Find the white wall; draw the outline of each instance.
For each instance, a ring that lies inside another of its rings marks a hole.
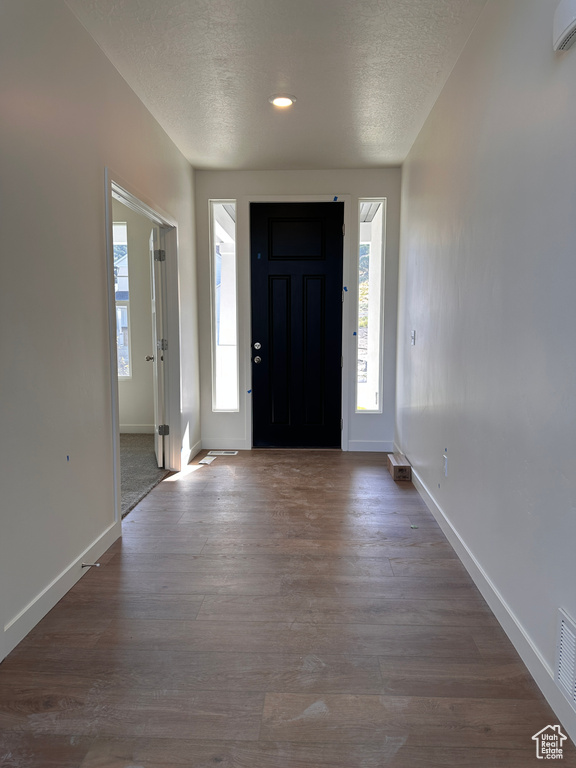
[[[145,361],[146,356],[155,354],[152,326],[151,291],[151,273],[149,239],[154,225],[149,219],[131,210],[117,200],[113,200],[112,208],[114,221],[121,221],[127,223],[128,257],[130,349],[131,357],[131,377],[118,379],[120,433],[154,433],[153,363]]]
[[[0,383],[3,435],[0,462],[0,655],[1,659],[81,575],[80,560],[97,558],[121,531],[114,518],[113,447],[107,294],[104,168],[130,183],[146,203],[158,205],[179,223],[179,272],[181,305],[182,429],[189,447],[199,443],[198,378],[193,211],[193,175],[189,165],[61,0],[8,0],[0,5],[0,177],[2,185],[1,223],[3,260],[0,287]]]
[[[424,493],[559,716],[575,739],[576,719],[551,681],[558,607],[576,617],[576,387],[576,299],[576,99],[576,49],[559,55],[552,51],[552,20],[557,0],[492,0],[487,6],[452,75],[413,148],[403,169],[398,372],[397,442],[411,460]],[[443,475],[443,453],[448,450],[448,478]],[[410,347],[410,330],[417,330],[417,346]]]
[[[398,247],[399,229],[400,168],[376,170],[298,171],[196,171],[197,230],[201,355],[202,446],[206,448],[248,448],[252,447],[250,390],[250,269],[249,246],[249,203],[265,196],[276,199],[286,196],[323,196],[330,201],[336,195],[344,196],[347,217],[344,260],[345,283],[349,289],[346,295],[344,335],[345,386],[349,394],[344,413],[346,447],[352,450],[391,450],[393,444],[395,388]],[[384,329],[384,374],[383,413],[376,415],[354,413],[354,393],[356,370],[355,344],[356,314],[358,222],[358,201],[359,197],[387,197],[386,287]],[[209,199],[237,199],[237,215],[240,346],[240,411],[236,413],[213,413],[211,402],[210,293],[209,260]]]

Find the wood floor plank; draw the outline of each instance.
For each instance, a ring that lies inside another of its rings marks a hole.
[[[92,688],[85,691],[54,684],[48,697],[38,686],[3,686],[0,692],[0,730],[29,731],[36,734],[93,736],[99,734],[115,736],[138,736],[205,739],[210,738],[253,740],[258,738],[264,694],[252,692],[210,691],[182,691],[163,688],[155,690],[143,689],[128,691]]]
[[[246,652],[251,653],[272,652],[334,654],[350,654],[370,656],[418,656],[428,652],[443,657],[478,659],[480,655],[471,635],[473,628],[459,627],[432,627],[348,624],[327,624],[264,622],[223,622],[203,621],[166,623],[155,621],[141,621],[113,620],[111,625],[98,639],[97,648],[118,648],[186,650],[200,652]]]
[[[76,591],[80,592],[84,591],[103,594],[107,593],[120,594],[128,593],[177,595],[232,594],[253,594],[272,595],[281,593],[283,578],[281,574],[274,577],[264,573],[236,573],[232,572],[199,574],[197,573],[132,571],[112,569],[106,572],[100,568],[97,575],[89,579],[85,577],[76,586]]]
[[[307,606],[298,613],[298,622],[334,623],[387,624],[401,626],[407,625],[434,626],[485,626],[496,623],[495,619],[488,611],[482,600],[474,596],[465,599],[453,598],[449,600],[403,599],[374,599],[369,597],[355,598],[315,598],[307,600]],[[207,609],[206,600],[201,608]]]
[[[463,564],[459,560],[452,558],[413,558],[395,557],[390,559],[390,563],[395,576],[408,576],[449,579],[462,578],[467,582],[470,578]]]
[[[152,768],[212,768],[217,765],[223,768],[356,768],[452,768],[527,768],[535,763],[534,750],[443,748],[426,747],[420,748],[402,746],[394,740],[354,744],[270,742],[169,739],[100,737],[76,737],[36,735],[28,733],[4,733],[0,754],[0,763],[8,768]],[[571,768],[574,764],[569,754],[568,763],[564,758],[563,765]]]
[[[533,751],[505,749],[481,749],[474,751],[468,749],[416,748],[402,746],[398,739],[362,744],[341,744],[325,743],[303,744],[291,742],[207,742],[144,739],[136,741],[122,740],[107,741],[99,740],[94,742],[80,768],[124,768],[135,765],[144,768],[170,768],[176,766],[191,768],[212,768],[216,765],[226,768],[450,768],[527,768],[535,760]]]
[[[175,509],[164,504],[163,507],[158,509],[150,510],[137,507],[129,513],[130,519],[130,523],[135,523],[152,519],[157,522],[168,523],[178,523],[186,513],[189,506],[184,509]]]
[[[383,599],[367,597],[348,598],[344,597],[300,597],[296,595],[277,597],[242,595],[207,595],[196,617],[197,621],[295,621],[299,623],[328,624],[374,624],[475,627],[497,626],[496,620],[482,599],[475,596],[466,599],[456,598],[448,600],[427,600]]]
[[[212,507],[208,507],[204,504],[194,511],[174,511],[171,516],[180,525],[212,525],[216,524],[267,525],[271,523],[277,525],[297,526],[308,523],[318,523],[336,525],[348,525],[352,523],[371,525],[384,525],[393,528],[411,529],[412,517],[407,514],[396,513],[386,514],[372,513],[368,511],[353,512],[333,509],[325,513],[317,512],[317,505],[312,509],[277,507],[270,505],[264,505],[258,510],[252,506],[248,509],[243,507],[233,509],[222,508],[218,502]]]
[[[252,596],[206,595],[196,618],[200,621],[295,621],[299,623],[332,624],[373,624],[476,627],[497,626],[496,620],[483,601],[475,595],[467,599],[433,600],[380,599],[368,597],[303,597],[296,595],[278,596]]]
[[[309,601],[298,596],[251,596],[207,595],[204,600],[196,618],[198,621],[245,622],[296,622]]]
[[[259,523],[194,523],[190,524],[184,523],[170,524],[152,523],[136,527],[139,523],[127,524],[124,530],[124,536],[185,536],[199,538],[215,537],[235,540],[273,538],[328,539],[338,541],[344,539],[379,542],[393,542],[405,544],[432,541],[445,541],[445,537],[439,528],[411,529],[410,525],[387,526],[383,523],[365,523],[354,520],[345,526],[330,522],[326,523],[315,521],[298,522],[274,521]]]
[[[383,680],[383,690],[387,695],[473,698],[541,699],[541,694],[536,684],[522,663],[518,661],[490,662],[483,660],[467,661],[426,656],[417,659],[395,658],[380,658],[380,664]]]
[[[159,535],[135,535],[133,536],[125,536],[111,547],[109,551],[115,553],[121,552],[126,553],[130,552],[141,553],[182,554],[188,554],[193,555],[201,553],[207,541],[207,537],[187,537],[177,536],[167,537]]]
[[[85,765],[86,756],[90,753],[94,743],[94,737],[78,737],[60,736],[49,734],[36,734],[28,732],[12,732],[4,731],[0,736],[0,765],[4,768],[78,768]],[[103,768],[103,765],[97,766],[93,762],[93,768]],[[108,768],[118,768],[113,762]]]
[[[93,648],[102,634],[112,623],[112,618],[108,613],[92,616],[87,620],[82,621],[77,616],[63,615],[58,611],[53,610],[33,628],[19,646],[25,648],[33,648],[37,646],[64,644],[79,648]]]
[[[162,571],[139,571],[104,567],[86,574],[75,587],[76,591],[113,592],[119,594],[126,592],[150,594],[176,594],[199,595],[213,594],[266,595],[298,595],[302,597],[360,597],[367,596],[392,599],[446,599],[471,596],[477,594],[475,586],[469,576],[465,575],[434,581],[427,578],[359,575],[334,573],[319,573],[279,572],[274,574],[224,569],[221,573],[213,572],[206,573]]]
[[[318,596],[338,596],[350,598],[367,596],[386,599],[442,599],[465,598],[475,593],[475,589],[469,580],[440,581],[436,584],[428,579],[393,577],[362,577],[354,578],[335,576],[300,576],[296,574],[290,577],[282,578],[280,586],[280,594],[285,595]]]
[[[346,576],[394,576],[393,572],[388,558],[364,558],[333,555],[329,556],[250,554],[209,555],[153,554],[118,553],[107,563],[107,570],[118,569],[125,569],[136,572],[158,572],[189,573],[230,575],[242,573],[281,575],[286,574],[332,574]],[[459,566],[459,561],[454,562]]]
[[[68,593],[48,616],[76,623],[88,622],[94,627],[104,615],[109,619],[116,618],[171,621],[192,620],[196,618],[205,595],[177,595],[137,593],[126,594],[119,592],[97,593],[91,589],[77,589]]]
[[[536,733],[549,713],[548,708],[537,701],[489,699],[371,696],[280,694],[266,694],[260,738],[267,741],[287,741],[306,742],[339,741],[347,743],[360,743],[386,737],[401,740],[403,745],[426,747],[474,747],[479,749],[500,748],[523,749],[526,745],[526,735]]]
[[[312,554],[323,555],[338,554],[346,556],[383,558],[400,557],[408,558],[412,556],[418,558],[424,556],[428,559],[432,557],[444,558],[454,556],[454,552],[445,539],[416,541],[410,537],[400,538],[390,542],[361,541],[353,539],[307,539],[288,537],[281,539],[256,539],[246,540],[230,539],[219,535],[206,538],[201,554]]]
[[[2,678],[4,686],[33,688],[39,690],[61,686],[64,679],[69,690],[86,692],[90,689],[133,692],[136,697],[141,690],[218,691],[281,692],[382,693],[382,681],[377,657],[347,655],[315,654],[211,652],[122,649],[116,648],[112,657],[107,649],[77,649],[60,647],[50,651],[40,650],[32,662],[27,654],[18,653],[7,661]]]
[[[219,573],[125,571],[111,568],[107,570],[100,569],[92,575],[84,577],[76,586],[77,591],[93,591],[99,593],[185,594],[190,595],[225,594],[301,596],[300,597],[338,596],[351,598],[367,596],[391,599],[442,599],[465,598],[476,594],[476,589],[468,577],[460,577],[437,582],[422,578],[328,574],[279,573],[275,574],[226,571]]]

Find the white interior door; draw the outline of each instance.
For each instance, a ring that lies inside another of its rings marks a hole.
[[[167,454],[168,432],[166,414],[166,388],[167,357],[168,351],[165,330],[165,304],[164,300],[165,284],[165,252],[162,246],[162,232],[160,226],[154,225],[150,237],[151,289],[152,313],[153,369],[154,407],[155,437],[155,450],[158,467],[164,467]]]

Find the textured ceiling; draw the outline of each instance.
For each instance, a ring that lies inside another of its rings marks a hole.
[[[313,169],[378,167],[402,163],[458,57],[487,0],[65,0],[77,17],[194,167],[220,169]],[[269,96],[282,90],[297,96],[297,103],[289,110],[280,111],[267,102]]]

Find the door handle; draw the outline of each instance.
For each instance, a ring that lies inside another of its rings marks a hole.
[[[255,342],[253,346],[255,350],[260,350],[262,345],[261,344],[260,342]]]
[[[254,356],[254,363],[257,364],[261,363],[262,359],[260,356],[256,356],[255,358]]]
[[[149,362],[150,361],[154,361],[154,356],[148,355],[145,358],[145,360]]]

